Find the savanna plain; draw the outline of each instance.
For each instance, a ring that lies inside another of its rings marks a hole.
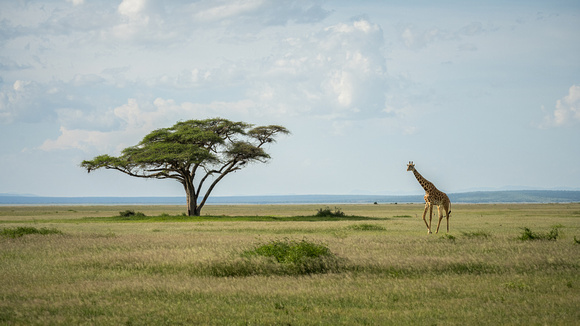
[[[331,210],[343,212],[345,216],[315,217],[326,205],[226,205],[205,207],[201,217],[185,217],[181,206],[0,206],[0,325],[420,325],[577,325],[580,317],[580,203],[564,204],[453,204],[449,233],[445,233],[445,219],[438,234],[428,234],[421,217],[423,204],[355,204],[330,206]],[[321,254],[309,256],[309,249],[294,250],[292,259],[284,260],[265,253],[296,245],[307,244]],[[127,216],[119,213],[128,211],[143,213]],[[295,253],[307,253],[305,258]]]

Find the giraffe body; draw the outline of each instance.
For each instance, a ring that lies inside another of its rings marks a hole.
[[[413,162],[408,162],[407,171],[412,171],[418,181],[425,191],[424,199],[426,203],[422,217],[427,227],[429,235],[432,233],[431,226],[433,206],[437,206],[439,218],[436,233],[438,233],[439,228],[445,212],[446,217],[447,231],[449,233],[449,227],[450,207],[451,203],[447,195],[443,192],[439,190],[430,182],[423,177],[415,168]],[[429,210],[429,223],[426,222],[426,217],[427,210]]]

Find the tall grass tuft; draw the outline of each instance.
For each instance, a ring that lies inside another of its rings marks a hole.
[[[53,228],[43,228],[45,227],[39,229],[34,227],[16,227],[14,228],[4,228],[0,230],[0,235],[11,238],[15,238],[30,234],[38,234],[42,235],[53,234],[63,234],[60,230]]]
[[[559,236],[559,234],[558,227],[553,227],[548,233],[544,233],[534,232],[530,229],[526,227],[524,227],[521,235],[518,239],[523,241],[532,240],[547,240],[556,241]]]

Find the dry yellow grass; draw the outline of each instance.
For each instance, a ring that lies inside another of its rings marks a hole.
[[[27,235],[16,239],[0,237],[0,324],[15,325],[86,324],[202,324],[206,325],[287,324],[299,325],[414,324],[530,324],[573,325],[580,319],[580,245],[575,243],[574,236],[580,238],[580,204],[548,204],[544,205],[454,205],[450,234],[428,235],[420,217],[423,205],[337,205],[348,215],[369,216],[367,220],[304,221],[198,220],[159,222],[144,221],[132,222],[83,218],[119,215],[119,211],[131,209],[150,215],[180,214],[184,208],[177,206],[100,206],[0,207],[0,229],[21,226],[53,227],[63,231],[62,235]],[[343,260],[342,272],[304,276],[261,275],[226,277],[212,277],[211,268],[238,268],[243,264],[240,252],[266,241],[283,238],[307,239],[322,243]],[[313,215],[322,205],[242,205],[238,206],[208,206],[203,214],[243,216],[263,215],[280,216]],[[560,237],[555,241],[517,241],[524,226],[542,232],[558,226]]]

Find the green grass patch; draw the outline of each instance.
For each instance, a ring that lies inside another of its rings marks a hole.
[[[487,238],[491,237],[491,234],[488,232],[481,230],[477,230],[479,231],[461,232],[461,233],[463,236],[471,239],[478,238]]]
[[[163,214],[158,216],[135,215],[131,216],[91,217],[87,217],[81,218],[80,221],[89,222],[204,222],[208,221],[229,222],[273,222],[277,221],[284,222],[309,222],[332,221],[337,221],[337,218],[332,216],[197,216],[175,215]],[[354,221],[377,220],[385,220],[381,218],[358,216],[345,216],[340,218],[341,221]],[[67,222],[66,220],[61,221],[57,220],[50,220],[50,222]],[[69,222],[73,222],[77,223],[79,220],[70,220]]]
[[[273,257],[278,263],[288,263],[297,264],[307,258],[317,258],[325,256],[331,256],[332,254],[329,248],[321,244],[308,241],[304,239],[300,241],[285,239],[283,240],[275,240],[269,243],[264,244],[257,247],[255,249],[244,252],[244,256],[251,256],[256,255],[268,257]]]
[[[343,270],[343,261],[334,255],[324,244],[307,240],[291,240],[286,238],[281,240],[274,240],[270,242],[258,245],[253,248],[242,252],[240,256],[227,259],[219,259],[193,266],[189,270],[190,274],[198,276],[231,277],[266,276],[294,276],[331,273],[336,273]]]
[[[545,233],[538,232],[534,232],[530,229],[524,226],[522,234],[518,238],[518,239],[523,241],[534,240],[545,240],[556,241],[559,236],[559,228],[557,227],[553,227],[549,232]]]
[[[242,252],[242,257],[249,258],[260,256],[272,259],[275,263],[279,264],[284,268],[280,269],[286,274],[294,274],[298,275],[326,273],[339,271],[339,259],[332,253],[328,247],[321,243],[314,242],[303,239],[299,241],[287,239],[281,240],[274,240],[268,243],[262,244],[253,249]]]
[[[385,227],[378,225],[372,224],[368,224],[364,223],[366,224],[359,224],[347,226],[346,229],[350,230],[359,231],[385,231],[386,229]]]
[[[11,228],[6,228],[0,229],[0,235],[11,238],[16,238],[21,237],[25,235],[32,234],[48,235],[49,234],[63,234],[60,230],[53,228],[48,228],[42,227],[44,228],[28,227],[15,227]]]
[[[450,234],[446,234],[439,237],[443,240],[450,241],[450,242],[454,242],[456,241],[456,237]]]

